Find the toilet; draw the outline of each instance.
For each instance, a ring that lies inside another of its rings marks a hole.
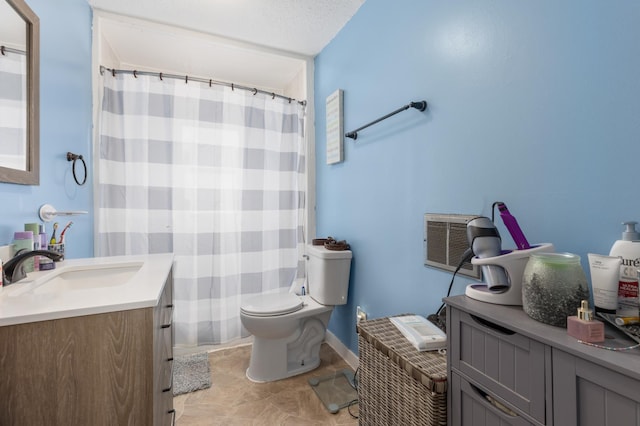
[[[320,363],[319,353],[334,305],[346,305],[352,254],[351,250],[335,251],[329,250],[321,246],[311,246],[307,247],[307,276],[306,295],[299,296],[293,293],[283,293],[259,295],[248,299],[242,303],[240,315],[242,324],[254,337],[250,363],[246,373],[247,377],[253,382],[268,382],[282,379],[310,371],[318,367]]]

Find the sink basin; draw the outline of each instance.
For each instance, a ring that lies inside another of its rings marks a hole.
[[[140,262],[130,262],[128,263],[84,266],[66,267],[45,278],[33,291],[36,294],[54,293],[102,288],[111,288],[126,284],[140,269],[144,263]]]

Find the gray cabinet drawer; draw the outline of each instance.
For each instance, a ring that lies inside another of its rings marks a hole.
[[[528,419],[507,403],[505,401],[501,401],[479,386],[471,383],[455,373],[451,373],[451,378],[450,389],[452,400],[452,424],[458,426],[522,426],[531,425],[540,426],[540,423],[535,422]]]
[[[509,403],[542,424],[546,423],[546,408],[545,391],[547,386],[551,389],[550,349],[541,343],[530,339],[513,331],[454,308],[451,312],[451,322],[449,334],[451,352],[449,356],[452,369],[459,371],[494,395]]]

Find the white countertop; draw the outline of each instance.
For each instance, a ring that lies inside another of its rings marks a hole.
[[[0,288],[0,326],[11,325],[71,317],[150,307],[156,306],[159,301],[164,284],[173,264],[174,254],[162,254],[75,259],[56,262],[56,269],[30,273],[24,280]],[[43,292],[39,290],[47,285],[47,281],[54,275],[83,267],[125,266],[142,263],[140,267],[131,278],[121,284],[78,290],[66,290],[55,292]]]

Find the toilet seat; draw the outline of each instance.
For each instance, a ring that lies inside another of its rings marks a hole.
[[[295,312],[303,308],[303,302],[300,297],[292,293],[280,293],[276,294],[268,294],[255,296],[247,300],[241,307],[241,312],[249,315],[266,317],[283,315]]]

